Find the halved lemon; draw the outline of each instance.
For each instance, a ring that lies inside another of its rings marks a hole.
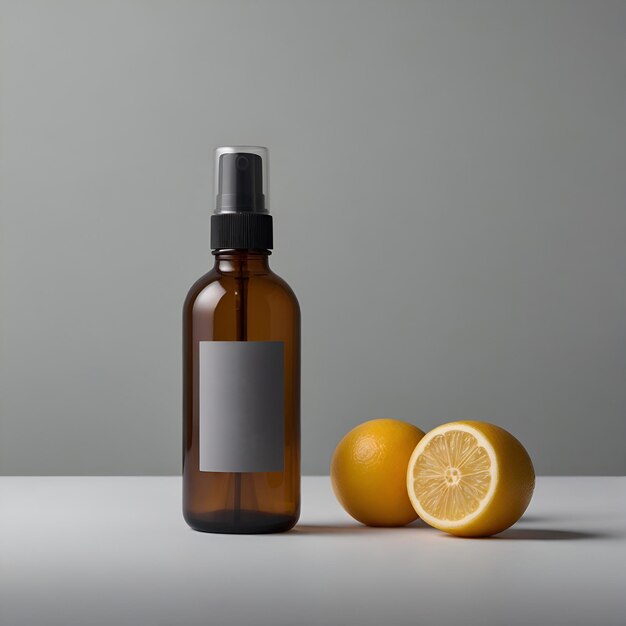
[[[501,532],[516,522],[526,510],[534,491],[535,475],[531,459],[521,443],[512,434],[497,426],[479,421],[459,421],[444,424],[427,433],[418,444],[410,458],[407,474],[407,487],[410,500],[418,515],[431,526],[458,536],[487,536]]]

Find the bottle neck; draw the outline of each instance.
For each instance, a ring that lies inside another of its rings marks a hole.
[[[251,250],[229,249],[219,249],[212,252],[215,257],[214,269],[222,274],[261,273],[266,273],[270,271],[269,262],[269,255],[272,253],[268,250]]]

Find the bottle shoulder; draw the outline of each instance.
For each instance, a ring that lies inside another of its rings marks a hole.
[[[253,273],[243,276],[230,273],[222,273],[213,268],[197,280],[188,291],[184,306],[186,310],[193,307],[197,300],[201,299],[205,302],[209,300],[217,305],[219,301],[227,300],[232,296],[236,294],[241,284],[241,279],[245,278],[248,294],[253,298],[257,298],[278,304],[290,305],[299,316],[300,310],[298,299],[290,285],[279,275],[270,270],[262,273]]]
[[[285,296],[292,300],[299,311],[299,302],[297,297],[294,291],[287,281],[277,274],[274,271],[270,272],[271,278],[270,282],[276,285],[276,290],[283,292]]]
[[[192,305],[199,295],[213,284],[217,284],[216,278],[219,277],[216,272],[212,269],[197,279],[188,290],[184,303],[184,308],[186,309]]]

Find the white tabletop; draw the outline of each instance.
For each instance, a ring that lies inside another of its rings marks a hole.
[[[623,626],[626,622],[626,478],[538,478],[536,493],[526,516],[514,527],[494,539],[460,540],[419,524],[399,529],[370,529],[350,519],[334,500],[327,477],[304,477],[301,523],[288,534],[248,536],[215,535],[194,532],[185,525],[180,512],[181,482],[179,477],[1,477],[0,482],[0,625],[5,626],[97,626],[101,625],[216,626],[394,625],[488,626],[543,625]]]

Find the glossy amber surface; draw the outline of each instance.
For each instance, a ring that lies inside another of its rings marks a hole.
[[[276,532],[287,530],[297,523],[300,506],[300,313],[298,301],[290,287],[269,268],[268,251],[245,251],[232,250],[216,252],[214,268],[192,286],[185,301],[183,313],[183,513],[186,521],[194,529],[207,532],[248,533]],[[284,468],[282,472],[251,473],[199,472],[199,388],[198,383],[199,341],[284,341],[285,367],[285,389]]]

